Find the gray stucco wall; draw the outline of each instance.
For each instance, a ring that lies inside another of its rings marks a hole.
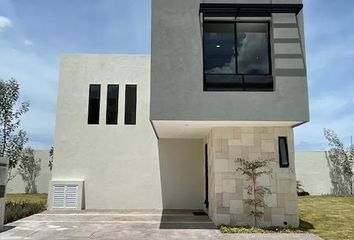
[[[67,181],[84,180],[84,200],[86,209],[161,209],[165,206],[172,208],[193,208],[201,206],[202,202],[198,205],[203,189],[201,177],[201,149],[193,148],[199,146],[199,141],[163,141],[159,144],[149,119],[150,101],[150,56],[92,55],[63,55],[61,65],[56,124],[54,166],[52,176],[52,181]],[[125,84],[137,84],[137,124],[133,126],[124,126]],[[119,84],[119,98],[118,125],[105,125],[107,88],[107,84]],[[101,84],[100,125],[87,125],[89,84]],[[179,193],[170,196],[171,190],[175,190]],[[171,177],[166,181],[166,175]]]
[[[49,180],[51,179],[51,174],[50,170],[48,166],[50,159],[49,150],[34,150],[34,155],[35,159],[41,159],[41,169],[40,174],[36,180],[36,184],[38,192],[39,193],[48,193]],[[26,185],[22,178],[18,173],[16,177],[9,182],[6,189],[7,193],[25,193],[25,187]]]
[[[303,27],[301,14],[297,17],[289,16],[274,15],[271,21],[271,46],[273,65],[273,74],[275,81],[275,92],[203,92],[203,68],[202,33],[199,12],[200,2],[227,3],[301,3],[301,0],[256,0],[244,1],[231,0],[227,1],[223,0],[202,1],[198,0],[152,0],[152,51],[151,94],[151,120],[196,120],[253,121],[294,121],[303,122],[309,120],[308,101],[308,95],[304,51]],[[289,45],[279,52],[275,52],[275,44],[294,44],[298,44],[300,52],[292,52],[291,45]]]

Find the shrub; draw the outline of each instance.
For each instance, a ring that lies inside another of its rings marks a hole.
[[[46,210],[46,203],[44,202],[34,202],[22,201],[18,202],[8,201],[6,202],[5,215],[5,224],[30,216],[34,214],[36,214]]]

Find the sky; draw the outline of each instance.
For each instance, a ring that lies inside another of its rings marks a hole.
[[[36,149],[49,149],[53,144],[55,128],[55,115],[60,62],[60,55],[64,53],[95,53],[150,54],[150,42],[151,16],[149,0],[53,0],[49,1],[41,0],[0,0],[0,79],[14,78],[21,84],[21,101],[29,101],[31,105],[29,112],[24,115],[22,122],[22,128],[28,133],[29,139],[28,145]],[[354,135],[354,0],[304,0],[305,28],[307,63],[310,103],[311,122],[301,126],[295,129],[295,142],[297,151],[318,151],[327,149],[327,145],[323,135],[323,128],[333,129],[345,143],[350,144],[350,137]]]

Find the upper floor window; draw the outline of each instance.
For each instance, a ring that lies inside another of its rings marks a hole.
[[[102,86],[98,85],[91,84],[89,87],[89,97],[88,116],[88,124],[99,124],[99,120],[100,104],[100,91],[101,87]]]
[[[269,23],[263,22],[213,22],[205,21],[204,26],[204,91],[273,91],[273,79],[271,75],[271,68],[269,34]]]

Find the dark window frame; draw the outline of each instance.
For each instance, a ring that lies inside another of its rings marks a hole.
[[[288,138],[283,136],[280,136],[278,139],[278,144],[279,160],[279,164],[280,168],[289,168],[290,164],[289,157],[288,142]],[[281,140],[284,140],[286,154],[287,162],[285,165],[283,162],[281,150]]]
[[[271,21],[248,21],[226,20],[203,20],[203,34],[202,38],[203,58],[203,91],[208,92],[221,92],[225,91],[232,92],[243,92],[241,91],[250,92],[273,92],[275,88],[274,86],[273,71],[273,65],[272,46],[271,42],[272,38],[271,33]],[[268,45],[268,54],[269,74],[251,74],[253,75],[245,74],[238,74],[238,64],[237,43],[237,23],[250,23],[248,24],[256,23],[260,23],[267,24],[268,36],[267,35]],[[206,60],[205,51],[205,33],[204,35],[205,24],[211,24],[215,24],[219,23],[221,24],[230,23],[234,24],[235,49],[235,68],[236,74],[230,74],[224,73],[226,74],[205,73],[205,64]],[[235,79],[240,78],[242,79],[242,90],[230,89],[213,89],[215,90],[208,89],[208,85],[206,81],[206,76],[234,76]],[[271,78],[273,83],[271,88],[263,90],[247,90],[245,82],[245,77],[255,77]]]
[[[108,83],[107,88],[106,111],[106,125],[116,125],[118,124],[119,106],[119,84],[109,84]],[[108,115],[112,112],[110,111],[109,110],[109,88],[112,87],[117,87],[117,93],[116,106],[114,118],[115,118],[114,121],[108,121],[110,120],[110,116]]]
[[[136,125],[137,121],[137,114],[138,96],[138,88],[137,84],[128,84],[126,85],[125,86],[125,117],[124,121],[125,125]],[[129,97],[127,93],[129,91],[127,91],[129,87],[135,87],[135,100],[134,108],[133,110],[135,114],[134,117],[133,121],[130,121],[129,116],[130,111],[128,112],[127,106],[129,98],[127,97]]]
[[[303,8],[303,4],[268,4],[262,3],[257,4],[249,3],[201,3],[199,12],[208,17],[219,17],[223,16],[228,17],[271,17],[273,13],[293,13],[298,15]]]
[[[99,84],[90,84],[89,87],[89,91],[88,108],[88,113],[87,124],[90,125],[99,125],[100,123],[100,114],[101,106],[100,108],[101,102],[101,85]],[[95,114],[91,111],[94,111],[90,108],[92,108],[92,103],[91,101],[93,100],[91,96],[91,89],[94,87],[98,87],[99,94],[98,97],[98,109],[96,109],[97,111],[97,119],[93,119],[92,113],[93,114]]]

